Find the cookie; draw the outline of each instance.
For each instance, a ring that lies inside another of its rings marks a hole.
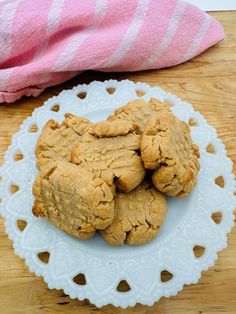
[[[92,173],[85,169],[67,162],[56,162],[48,167],[43,169],[35,180],[33,187],[33,194],[35,198],[33,209],[33,215],[44,217],[51,223],[69,234],[82,239],[86,239],[92,237],[97,229],[104,229],[112,222],[114,215],[114,204],[113,195],[110,188],[102,179],[95,177]]]
[[[128,121],[117,120],[112,122],[106,121],[100,122],[90,128],[89,132],[82,137],[77,147],[72,152],[72,162],[85,167],[94,173],[98,177],[102,178],[112,189],[114,193],[116,186],[119,191],[128,192],[130,191],[140,184],[145,175],[145,170],[140,155],[141,134],[138,126]]]
[[[114,114],[108,117],[108,121],[113,121],[119,119],[126,120],[131,122],[137,124],[142,132],[143,132],[144,129],[147,121],[150,117],[157,113],[169,111],[169,105],[166,103],[161,102],[157,99],[151,98],[148,102],[143,100],[144,99],[137,99],[129,102],[125,105],[115,110]]]
[[[81,136],[88,130],[92,123],[86,119],[70,114],[66,114],[65,119],[60,126],[55,120],[49,120],[44,127],[40,136],[37,143],[35,152],[37,160],[37,166],[40,170],[45,166],[49,165],[56,160],[61,161],[69,161],[71,158],[71,152],[74,147],[79,141]]]
[[[115,197],[115,214],[113,222],[104,230],[101,233],[106,242],[112,245],[122,245],[125,243],[132,245],[137,245],[146,243],[152,240],[158,232],[160,227],[164,220],[167,210],[167,203],[163,194],[161,193],[144,181],[144,182],[128,194],[122,193],[118,193]]]
[[[190,134],[190,129],[186,123],[179,120],[172,113],[161,113],[149,119],[144,130],[141,143],[141,155],[145,168],[150,169],[154,169],[152,180],[155,187],[163,193],[172,196],[182,197],[187,196],[189,192],[191,192],[195,185],[197,180],[197,176],[199,169],[199,161],[198,163],[199,153],[198,146],[192,143],[192,140]]]

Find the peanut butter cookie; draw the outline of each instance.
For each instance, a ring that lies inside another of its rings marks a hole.
[[[126,120],[131,122],[137,124],[142,132],[143,132],[144,129],[148,119],[152,116],[157,113],[169,111],[169,105],[158,100],[153,98],[151,98],[148,102],[143,100],[144,99],[137,99],[129,102],[125,105],[115,110],[114,114],[108,117],[108,121],[113,121],[119,119]]]
[[[167,204],[164,195],[144,181],[144,182],[128,194],[122,193],[118,193],[115,197],[115,214],[113,222],[104,230],[101,233],[106,242],[112,245],[122,245],[125,243],[132,245],[137,245],[146,243],[152,240],[158,232],[160,227],[164,220],[167,210]]]
[[[115,193],[115,186],[119,190],[127,193],[140,184],[145,175],[145,170],[139,153],[141,141],[140,131],[138,126],[128,121],[117,120],[115,121],[104,121],[97,124],[90,128],[89,132],[85,134],[82,137],[77,147],[72,152],[72,162],[85,167],[94,173],[98,177],[102,178],[113,190]]]
[[[167,112],[163,112],[149,119],[144,130],[141,143],[141,155],[145,168],[155,170],[152,179],[153,183],[158,190],[167,195],[181,197],[187,196],[188,193],[191,192],[196,183],[199,169],[199,161],[198,163],[199,153],[198,146],[192,143],[190,132],[188,125],[176,118],[173,114]]]
[[[63,161],[69,161],[71,158],[71,152],[74,147],[80,139],[81,135],[85,133],[89,128],[93,124],[86,119],[70,114],[66,114],[65,119],[60,126],[55,120],[49,120],[44,127],[40,136],[37,143],[35,152],[37,160],[37,167],[40,169],[56,160]]]
[[[48,167],[44,168],[39,174],[34,183],[33,192],[35,199],[33,210],[33,215],[44,217],[51,223],[69,234],[82,239],[86,239],[92,237],[97,229],[104,229],[112,222],[114,215],[114,204],[113,195],[108,185],[101,179],[96,177],[90,172],[83,167],[76,166],[68,162],[56,162]]]

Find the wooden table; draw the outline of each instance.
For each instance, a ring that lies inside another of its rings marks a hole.
[[[234,161],[234,173],[236,173],[236,27],[236,12],[220,12],[212,14],[224,25],[226,36],[225,40],[193,60],[184,64],[169,69],[136,73],[106,74],[92,72],[83,74],[70,81],[59,86],[48,89],[37,98],[24,98],[11,105],[7,104],[0,105],[0,162],[2,162],[4,154],[11,141],[12,135],[18,130],[20,125],[26,117],[30,115],[34,108],[41,106],[43,102],[63,89],[68,88],[80,83],[85,83],[95,80],[104,80],[110,78],[121,79],[126,78],[136,81],[142,81],[154,85],[160,86],[169,91],[178,95],[194,105],[195,109],[200,111],[217,130],[220,137],[225,144],[230,158]],[[215,266],[204,272],[198,284],[187,286],[176,297],[164,298],[151,307],[140,305],[125,310],[108,306],[98,309],[87,301],[72,300],[61,291],[49,289],[42,279],[37,277],[27,269],[23,260],[13,254],[12,242],[8,238],[4,230],[2,217],[0,223],[0,313],[69,313],[73,311],[80,314],[99,313],[169,313],[173,314],[212,313],[236,313],[236,231],[235,227],[229,236],[228,248],[221,252]]]

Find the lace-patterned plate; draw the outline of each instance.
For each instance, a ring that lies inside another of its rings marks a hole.
[[[98,307],[108,304],[125,307],[139,303],[151,305],[161,297],[175,295],[186,284],[197,283],[202,271],[213,265],[219,251],[227,246],[227,234],[233,226],[233,212],[236,202],[234,194],[235,186],[231,160],[227,158],[225,149],[214,128],[208,125],[205,119],[188,104],[159,88],[126,80],[120,82],[111,80],[104,82],[93,82],[88,85],[80,85],[46,101],[42,107],[35,109],[31,117],[25,120],[18,133],[13,136],[12,143],[5,155],[5,162],[0,171],[2,179],[0,187],[1,213],[5,220],[5,227],[9,237],[13,242],[15,253],[24,259],[28,267],[38,276],[42,276],[50,288],[63,289],[71,298],[88,299]],[[36,142],[44,124],[51,118],[61,123],[65,113],[69,112],[83,116],[95,122],[106,118],[114,109],[130,100],[139,97],[146,99],[152,97],[170,102],[173,113],[182,120],[190,124],[193,141],[199,145],[201,154],[200,162],[201,166],[197,185],[193,192],[185,199],[168,199],[168,215],[156,239],[146,245],[134,247],[128,246],[115,248],[107,245],[99,235],[92,239],[84,241],[73,238],[54,227],[43,219],[34,217],[31,212],[33,201],[31,189],[33,181],[37,173],[34,151]],[[131,290],[125,292],[119,291],[119,283],[125,279]],[[79,274],[85,275],[83,284],[73,280]],[[205,252],[199,257],[196,253],[197,245]],[[40,258],[42,252],[47,252],[48,260]],[[214,219],[217,212],[219,220]]]

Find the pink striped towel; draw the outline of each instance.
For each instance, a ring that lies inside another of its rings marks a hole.
[[[103,71],[132,71],[163,68],[179,64],[192,58],[224,38],[224,32],[222,26],[213,18],[196,7],[181,0],[65,0],[42,0],[38,1],[26,0],[2,0],[0,4],[0,102],[12,102],[24,95],[29,96],[38,96],[46,87],[58,84],[88,69]]]

